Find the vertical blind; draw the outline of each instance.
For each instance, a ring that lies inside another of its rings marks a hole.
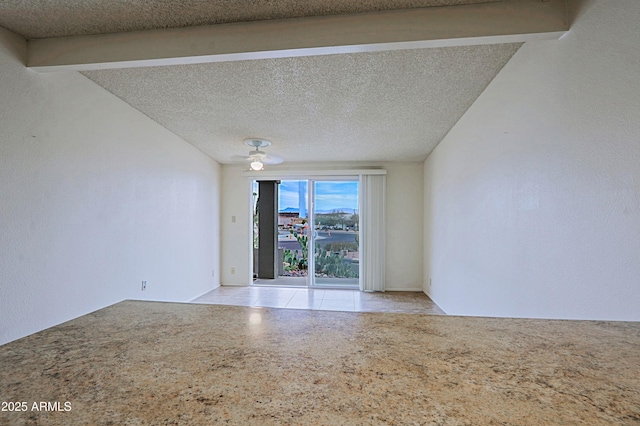
[[[372,175],[360,175],[359,179],[360,191],[359,209],[361,213],[360,218],[360,240],[361,259],[359,267],[360,277],[360,291],[385,291],[385,239],[386,221],[385,214],[386,178],[384,174]]]

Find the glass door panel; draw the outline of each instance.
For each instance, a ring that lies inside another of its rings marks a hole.
[[[332,287],[357,288],[359,283],[359,223],[358,200],[358,180],[311,180],[310,184],[312,204],[311,215],[311,220],[313,232],[310,238],[310,258],[314,259],[310,269],[311,279],[311,285],[322,287]]]
[[[308,205],[309,201],[307,180],[282,180],[279,185],[278,200],[278,249],[279,261],[281,265],[278,284],[301,286],[308,285],[308,260],[309,224]]]

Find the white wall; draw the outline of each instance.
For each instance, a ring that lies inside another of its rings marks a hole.
[[[4,343],[125,299],[187,301],[217,286],[219,279],[212,276],[212,269],[219,274],[219,164],[76,72],[38,75],[22,66],[26,44],[23,39],[0,28],[0,344]],[[148,291],[141,292],[141,280],[148,280]]]
[[[391,291],[421,291],[423,284],[423,207],[423,166],[421,162],[415,163],[387,163],[383,165],[387,172],[387,188],[386,211],[387,216],[386,249],[386,290]]]
[[[221,207],[221,285],[236,286],[245,286],[250,284],[252,279],[252,271],[250,264],[252,243],[251,236],[251,213],[252,209],[250,193],[251,189],[250,178],[242,176],[242,172],[246,169],[238,166],[222,165],[222,197],[224,201]],[[233,267],[236,273],[231,273]]]
[[[640,121],[640,2],[619,0],[587,2],[569,34],[559,41],[528,42],[520,49],[425,162],[425,290],[448,314],[583,319],[640,320]]]
[[[387,290],[418,291],[422,290],[423,232],[423,164],[419,162],[409,163],[327,163],[320,165],[324,168],[354,168],[370,166],[379,166],[387,169],[387,249],[386,276]],[[242,176],[243,167],[223,165],[223,194],[224,202],[222,208],[222,285],[248,285],[251,281],[249,257],[250,239],[250,178]],[[317,164],[296,164],[278,168],[282,170],[304,170],[309,167],[318,168]],[[235,268],[236,274],[231,274],[231,267]],[[236,222],[232,223],[232,216],[236,216]]]

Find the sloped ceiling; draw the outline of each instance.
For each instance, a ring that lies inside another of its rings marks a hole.
[[[482,46],[393,51],[175,66],[110,70],[84,72],[86,76],[220,162],[231,162],[233,156],[249,150],[241,142],[246,137],[269,138],[273,143],[272,151],[290,161],[422,161],[469,107],[518,48],[518,43]]]
[[[268,151],[284,157],[287,162],[346,161],[420,161],[427,156],[481,93],[519,47],[520,43],[510,43],[287,58],[267,59],[187,65],[83,71],[84,75],[174,133],[220,162],[229,163],[237,156],[249,152],[242,142],[247,137],[269,138],[274,144]],[[355,2],[342,0],[284,1],[149,1],[54,0],[43,2],[13,0],[3,2],[0,11],[0,25],[31,39],[257,20],[424,7],[486,3],[486,0],[376,0]]]

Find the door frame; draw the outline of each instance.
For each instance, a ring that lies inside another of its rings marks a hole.
[[[308,241],[309,246],[308,251],[308,275],[307,284],[308,288],[351,289],[360,289],[360,274],[358,274],[358,284],[354,286],[342,286],[320,285],[315,283],[315,252],[316,214],[315,208],[316,200],[316,183],[333,181],[340,182],[354,182],[358,183],[357,206],[357,210],[360,214],[359,178],[358,174],[353,176],[315,176],[307,179],[308,191],[308,200],[307,204],[308,212],[308,220],[310,232],[310,237]],[[360,239],[357,246],[360,252]]]
[[[255,182],[262,180],[297,181],[307,181],[307,222],[309,226],[309,238],[307,242],[308,246],[307,256],[308,256],[307,276],[305,283],[305,288],[326,289],[338,289],[342,288],[352,290],[360,287],[361,277],[358,273],[358,286],[345,286],[341,287],[328,285],[319,285],[314,283],[315,273],[315,215],[315,182],[320,181],[351,181],[358,182],[358,206],[357,211],[361,215],[360,202],[360,193],[359,180],[360,173],[348,171],[341,171],[341,173],[313,174],[309,174],[301,173],[293,175],[285,174],[281,175],[268,173],[268,175],[260,176],[253,175],[249,185],[251,197],[253,201],[254,186]],[[251,211],[250,215],[251,231],[250,235],[251,279],[251,285],[253,283],[254,269],[253,271],[254,259],[253,251],[254,245],[253,239],[254,219],[253,202],[250,207]],[[358,241],[359,251],[362,239]]]

